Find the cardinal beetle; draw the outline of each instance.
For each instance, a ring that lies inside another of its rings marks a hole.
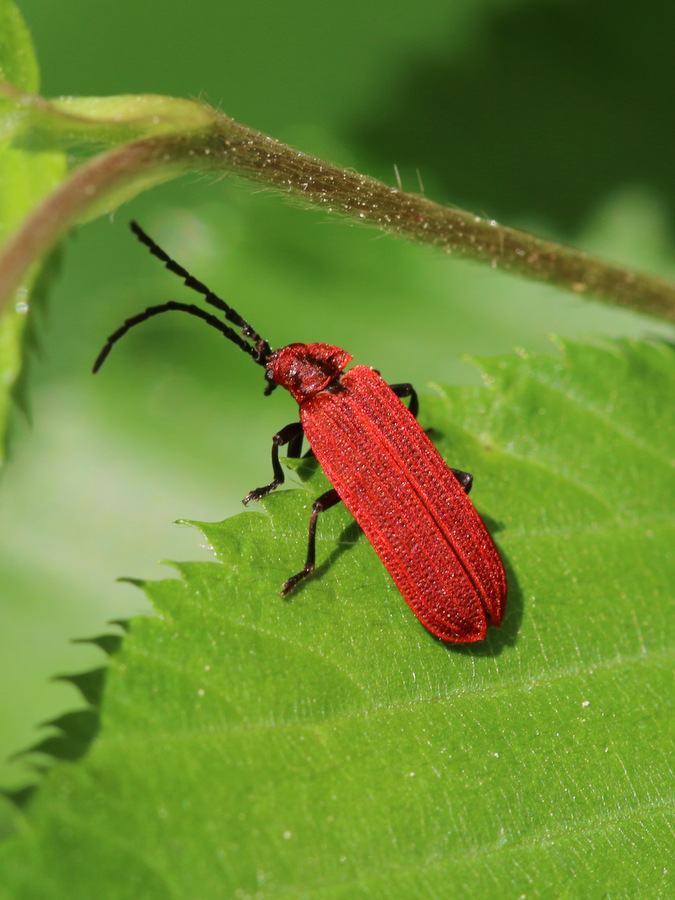
[[[171,301],[150,307],[127,320],[108,339],[92,369],[97,373],[115,343],[135,326],[161,313],[177,310],[204,320],[265,368],[266,396],[281,384],[299,404],[300,422],[289,424],[272,438],[273,481],[248,493],[243,504],[261,499],[285,481],[279,458],[279,447],[288,445],[289,456],[299,456],[303,435],[334,487],[315,500],[310,519],[307,557],[303,569],[287,580],[282,589],[283,597],[314,571],[317,516],[342,500],[360,525],[415,615],[432,634],[445,641],[467,643],[484,639],[488,623],[500,625],[505,609],[507,586],[502,562],[487,529],[468,497],[473,476],[448,467],[417,421],[418,397],[411,384],[387,385],[376,370],[361,364],[343,372],[354,357],[340,348],[322,343],[294,343],[275,351],[237,312],[171,258],[132,221],[131,230],[153,255],[241,331],[241,336],[213,314],[191,303]],[[400,401],[409,396],[409,409]]]

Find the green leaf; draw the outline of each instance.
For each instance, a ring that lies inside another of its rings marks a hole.
[[[17,225],[45,194],[49,193],[65,172],[65,158],[63,152],[49,151],[30,153],[13,145],[14,129],[17,123],[12,113],[7,111],[8,101],[0,97],[0,113],[4,114],[0,136],[0,241],[4,241]],[[42,297],[54,272],[54,258],[47,260],[42,268],[36,265],[27,275],[15,295],[15,305],[0,319],[0,463],[2,459],[11,396],[17,389],[24,352],[23,345],[27,310],[33,301]],[[8,0],[0,0],[0,79],[11,82],[23,91],[38,91],[38,69],[29,33],[16,7]],[[36,281],[40,284],[35,293]]]
[[[438,398],[424,403],[422,420],[450,462],[475,473],[474,501],[490,525],[506,561],[511,593],[505,621],[482,645],[444,645],[426,633],[405,605],[376,556],[344,509],[335,508],[321,518],[318,572],[285,602],[278,597],[279,586],[304,560],[308,510],[326,481],[307,461],[295,466],[304,484],[268,497],[262,510],[202,528],[221,562],[179,565],[180,578],[145,585],[158,618],[137,619],[110,667],[99,736],[85,760],[55,767],[21,822],[21,832],[0,847],[0,882],[9,897],[381,897],[666,896],[671,842],[673,717],[672,705],[674,493],[672,400],[675,362],[671,346],[622,343],[598,348],[565,347],[564,356],[483,361],[487,387],[438,390]],[[78,724],[60,757],[74,758]]]
[[[37,92],[39,84],[39,71],[29,32],[15,4],[10,0],[0,0],[0,80],[13,84],[27,92]],[[0,98],[0,109],[6,101]]]

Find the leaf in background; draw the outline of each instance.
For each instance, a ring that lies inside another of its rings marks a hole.
[[[10,0],[0,0],[0,34],[2,38],[0,42],[0,79],[12,83],[26,91],[33,92],[37,91],[39,80],[39,72],[29,32],[15,4]],[[4,106],[5,102],[4,97],[0,101],[0,110]]]
[[[17,123],[14,114],[5,109],[7,101],[0,98],[0,113],[4,113],[0,141],[0,243],[3,243],[16,226],[44,195],[48,193],[60,179],[65,171],[65,155],[61,152],[41,152],[29,153],[13,146],[13,128]],[[34,301],[33,289],[40,270],[35,266],[15,295],[15,306],[0,320],[0,462],[2,461],[11,394],[16,390],[22,364],[24,335],[28,306]],[[0,0],[0,79],[10,81],[22,90],[33,93],[38,90],[38,69],[28,31],[16,7],[8,0]],[[53,258],[43,267],[38,294],[43,294],[54,271]]]
[[[566,347],[564,358],[508,359],[483,363],[489,387],[445,390],[423,406],[423,426],[432,428],[446,459],[476,474],[475,501],[493,530],[507,565],[511,591],[506,619],[480,646],[444,645],[428,635],[411,614],[362,534],[339,506],[321,518],[318,573],[286,602],[277,597],[280,584],[303,560],[310,503],[325,484],[321,473],[300,465],[305,490],[276,492],[265,503],[265,511],[202,527],[222,563],[180,564],[181,579],[145,585],[159,618],[136,620],[109,672],[100,736],[83,762],[55,767],[23,821],[22,832],[0,847],[0,884],[12,898],[144,896],[482,897],[551,896],[666,896],[672,802],[673,521],[672,398],[675,362],[670,346],[623,343],[599,348]]]

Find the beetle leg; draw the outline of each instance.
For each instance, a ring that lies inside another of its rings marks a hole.
[[[410,397],[409,410],[416,419],[419,411],[419,402],[417,393],[412,384],[408,383],[388,385],[398,398]]]
[[[299,432],[293,435],[288,441],[287,457],[295,459],[300,457],[301,453],[304,434],[301,426]]]
[[[335,489],[330,489],[322,495],[314,502],[310,519],[307,556],[305,564],[302,570],[287,580],[283,586],[281,593],[284,597],[294,589],[297,584],[313,572],[315,567],[316,523],[319,515],[342,500]]]
[[[285,477],[279,461],[279,447],[288,444],[297,456],[300,449],[303,431],[300,421],[286,426],[272,438],[272,451],[271,455],[274,479],[267,485],[250,491],[243,501],[245,505],[254,500],[259,500],[284,483]]]
[[[302,443],[304,436],[304,432],[300,430],[300,433],[293,437],[288,443],[287,457],[294,459],[301,457]],[[314,455],[312,448],[309,445],[308,448],[304,454],[302,454],[302,458],[308,458]]]
[[[289,441],[287,455],[290,458],[301,458],[302,443],[304,436],[304,432],[301,432]],[[310,445],[302,456],[303,459],[315,456]]]
[[[473,481],[473,475],[458,469],[451,468],[451,470],[459,482],[465,493],[469,495]]]

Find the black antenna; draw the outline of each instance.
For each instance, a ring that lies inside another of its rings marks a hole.
[[[201,319],[220,332],[229,340],[251,356],[256,363],[265,366],[272,349],[269,345],[234,309],[165,253],[140,227],[137,223],[132,221],[129,226],[138,239],[149,249],[152,254],[163,262],[168,270],[182,278],[186,286],[203,295],[206,302],[223,312],[226,319],[240,327],[243,336],[254,343],[250,345],[231,328],[212,314],[193,304],[172,301],[149,307],[142,312],[125,320],[122,326],[109,336],[93,367],[94,374],[99,370],[115,343],[133,327],[155,316],[168,311],[182,311]]]

